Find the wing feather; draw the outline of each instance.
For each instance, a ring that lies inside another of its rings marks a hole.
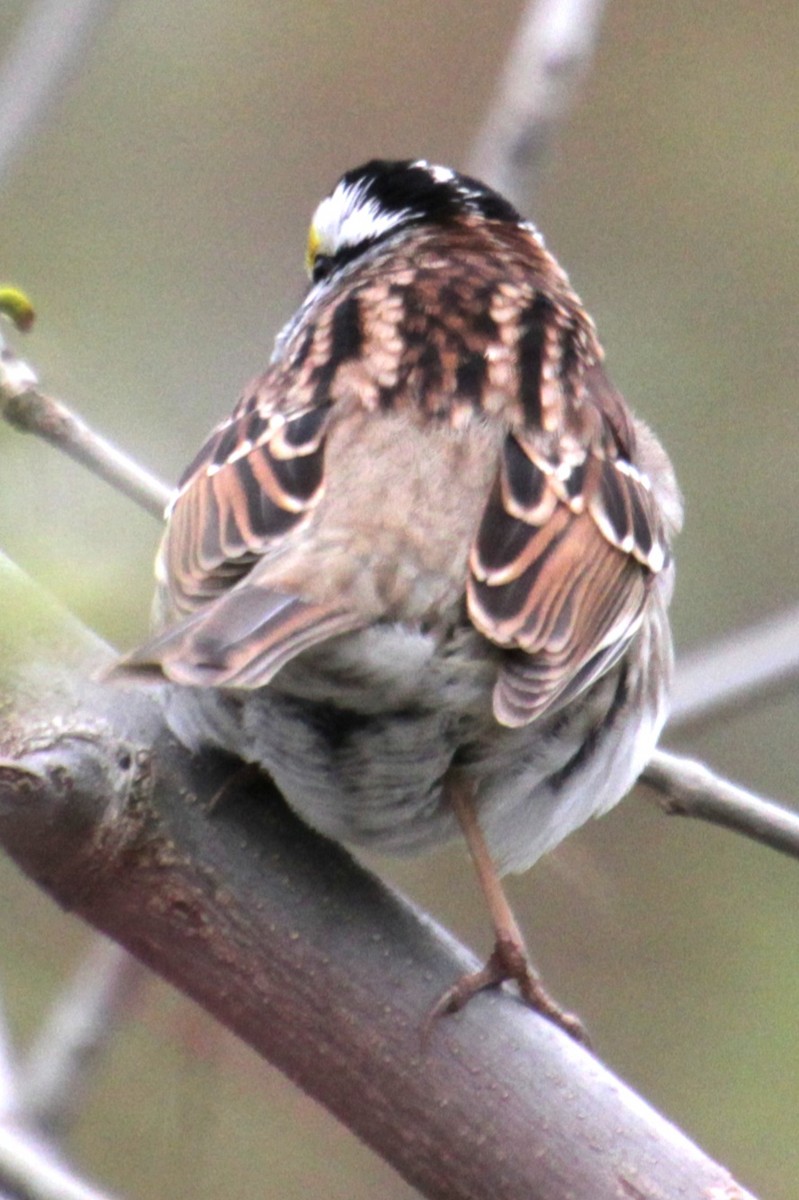
[[[509,433],[502,450],[499,471],[471,551],[466,603],[471,620],[485,637],[509,651],[500,668],[493,699],[494,714],[503,724],[520,727],[585,690],[620,658],[638,630],[654,577],[668,559],[668,544],[647,480],[622,453],[628,450],[617,427],[610,427],[589,407],[585,439],[547,439],[539,430],[521,428]]]
[[[322,495],[325,440],[329,415],[329,404],[288,415],[274,414],[271,422],[241,403],[233,418],[213,433],[180,486],[159,555],[158,577],[169,580],[169,604],[162,619],[174,619],[223,594],[251,571],[252,565],[305,523]]]
[[[351,613],[332,611],[324,606],[306,602],[296,596],[261,587],[245,579],[230,590],[165,630],[121,661],[118,670],[122,673],[160,671],[174,682],[188,686],[252,688],[263,687],[291,659],[303,651],[340,634],[359,628],[364,623]]]

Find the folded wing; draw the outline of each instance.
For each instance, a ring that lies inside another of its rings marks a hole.
[[[509,651],[494,689],[493,705],[496,718],[508,726],[521,726],[586,689],[622,655],[640,626],[653,577],[667,562],[668,548],[648,482],[622,454],[615,431],[608,423],[596,425],[596,434],[581,444],[578,439],[547,439],[539,431],[518,429],[505,438],[497,480],[487,503],[471,555],[466,597],[471,621],[491,641]]]
[[[254,564],[280,552],[282,546],[302,529],[322,495],[324,445],[330,406],[324,404],[292,414],[267,417],[244,400],[230,419],[215,431],[184,475],[172,508],[157,567],[160,584],[156,605],[156,624],[162,631],[120,662],[122,672],[160,671],[173,681],[186,685],[255,688],[265,685],[285,663],[307,648],[364,624],[353,612],[338,610],[260,585]]]

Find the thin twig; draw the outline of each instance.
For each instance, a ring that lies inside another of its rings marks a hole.
[[[570,109],[594,52],[605,0],[529,0],[504,67],[495,98],[475,143],[470,162],[470,170],[508,197],[523,211],[528,207],[532,193],[539,180],[542,163],[549,150],[555,128],[562,123]]]
[[[4,1122],[11,1115],[16,1113],[18,1096],[16,1072],[12,1054],[10,1033],[6,1019],[5,1006],[0,1001],[0,1123]]]
[[[683,656],[678,660],[669,729],[692,726],[722,715],[729,709],[745,706],[749,708],[755,701],[796,684],[799,674],[799,607],[795,607]]]
[[[84,1098],[89,1074],[116,1031],[116,1021],[123,1005],[128,1004],[145,974],[144,968],[116,943],[97,937],[66,987],[59,994],[20,1070],[18,1116],[27,1126],[40,1130],[51,1139],[61,1139],[68,1130]]]
[[[0,1188],[7,1189],[12,1196],[26,1200],[112,1200],[109,1193],[100,1191],[78,1178],[71,1169],[59,1161],[45,1148],[23,1132],[7,1127],[0,1127]]]
[[[19,430],[37,435],[80,463],[152,514],[161,519],[171,496],[172,489],[105,438],[95,432],[79,417],[61,402],[38,391],[36,375],[29,366],[5,347],[0,354],[0,409],[4,418]]]
[[[43,438],[108,482],[118,490],[155,516],[162,517],[173,490],[109,441],[91,430],[85,423],[62,404],[38,391],[31,390],[20,394],[5,405],[5,415],[9,422],[22,431],[33,433]]]
[[[13,162],[31,141],[31,135],[61,91],[68,77],[75,72],[90,41],[101,21],[111,13],[114,5],[108,0],[39,0],[29,6],[26,18],[0,70],[0,184],[6,184]]]
[[[697,818],[728,828],[793,857],[799,858],[799,814],[762,798],[718,776],[703,764],[659,749],[653,756],[640,778],[663,795],[658,803],[666,813]]]

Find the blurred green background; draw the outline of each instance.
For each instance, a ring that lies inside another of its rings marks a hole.
[[[36,364],[45,385],[166,478],[173,479],[249,377],[264,366],[274,333],[302,295],[304,237],[311,210],[342,170],[372,156],[420,156],[464,166],[522,7],[518,0],[285,3],[248,0],[128,0],[112,9],[69,86],[0,193],[0,273],[32,294],[40,321],[20,350]],[[610,1],[596,62],[531,211],[597,321],[614,378],[670,449],[688,502],[673,617],[678,647],[684,649],[797,602],[799,185],[799,7],[794,0]],[[727,833],[661,816],[642,791],[510,886],[513,901],[550,988],[586,1019],[602,1058],[765,1198],[790,1200],[799,1176],[799,865]],[[76,1135],[76,1159],[97,1179],[133,1198],[169,1195],[406,1200],[411,1190],[326,1114],[155,980],[137,1002],[98,1078]],[[146,630],[157,524],[49,448],[1,426],[0,546],[112,642],[130,647]],[[0,968],[15,1032],[23,1045],[89,935],[4,865],[0,870]],[[666,743],[705,758],[724,773],[782,801],[797,797],[795,694]],[[379,868],[476,948],[489,947],[485,917],[464,852],[456,846],[433,861],[379,862]],[[23,0],[4,0],[0,9],[0,63],[28,9]]]

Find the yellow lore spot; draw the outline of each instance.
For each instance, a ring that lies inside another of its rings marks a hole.
[[[320,248],[320,236],[316,226],[312,224],[309,230],[306,249],[305,264],[308,275],[312,276],[313,270]]]
[[[25,332],[30,328],[33,323],[35,314],[29,298],[20,290],[11,286],[0,286],[0,312],[9,318],[18,330]]]

